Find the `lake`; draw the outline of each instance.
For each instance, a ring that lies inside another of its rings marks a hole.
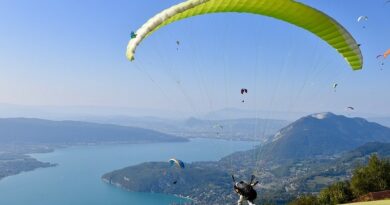
[[[116,205],[131,204],[154,205],[168,205],[172,203],[178,203],[186,201],[174,196],[159,194],[128,192],[102,182],[101,176],[105,173],[131,165],[135,165],[147,161],[166,161],[173,157],[180,159],[186,162],[217,160],[224,156],[237,151],[248,150],[257,144],[255,142],[229,141],[205,139],[194,139],[186,143],[137,144],[117,145],[77,146],[67,148],[59,149],[51,153],[39,154],[31,155],[41,161],[57,163],[57,167],[38,169],[30,172],[26,172],[0,180],[0,204],[5,205],[85,205],[89,204],[98,205]]]

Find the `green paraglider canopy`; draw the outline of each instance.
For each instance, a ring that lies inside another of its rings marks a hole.
[[[196,16],[214,13],[229,12],[248,13],[272,17],[290,23],[307,30],[324,40],[338,51],[346,60],[354,70],[362,69],[363,59],[359,46],[349,32],[333,19],[324,13],[308,6],[302,3],[297,2],[293,0],[227,0],[188,0],[162,11],[150,19],[136,32],[137,36],[130,40],[127,49],[127,58],[133,61],[136,48],[142,41],[142,40],[155,31],[164,26],[179,20]]]

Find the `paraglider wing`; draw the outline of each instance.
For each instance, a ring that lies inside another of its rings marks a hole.
[[[381,55],[377,55],[376,58],[378,59],[383,56]]]
[[[180,160],[172,158],[172,159],[169,160],[170,165],[172,166],[176,165],[178,167],[182,169],[186,168],[185,167],[184,163]]]
[[[383,55],[384,58],[387,58],[390,54],[390,49],[386,51]]]
[[[224,128],[223,125],[217,124],[213,126],[214,128],[223,129]]]
[[[183,162],[179,160],[179,164],[180,168],[184,169],[185,167],[184,163]]]
[[[368,17],[366,16],[361,16],[359,17],[358,17],[357,21],[359,22],[363,21],[367,21],[368,19]]]
[[[244,88],[241,89],[241,93],[243,96],[244,93],[248,93],[248,90]]]
[[[346,107],[350,110],[355,110],[354,107]]]
[[[126,55],[129,60],[134,60],[134,56],[137,46],[149,35],[155,31],[169,24],[186,18],[213,13],[229,12],[248,13],[272,17],[290,23],[307,30],[325,41],[339,52],[346,60],[354,70],[361,69],[363,64],[363,58],[359,47],[354,39],[345,28],[329,16],[322,12],[306,5],[292,0],[232,0],[228,1],[222,0],[187,0],[162,11],[147,21],[141,28],[137,30],[137,37],[129,41]]]

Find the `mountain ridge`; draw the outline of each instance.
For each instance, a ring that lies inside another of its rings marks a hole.
[[[261,154],[266,156],[266,159],[274,159],[276,158],[291,159],[312,157],[318,155],[330,155],[335,154],[355,148],[368,142],[390,142],[390,129],[377,123],[367,121],[366,119],[360,118],[349,118],[341,115],[337,115],[329,112],[317,113],[303,117],[283,128],[277,133],[275,135],[272,141],[263,147]]]
[[[167,142],[185,142],[187,139],[155,131],[142,128],[129,127],[110,124],[105,124],[77,121],[56,121],[33,118],[0,118],[0,143],[6,143],[39,144],[43,143],[66,144],[93,143],[106,143],[115,142],[138,143]]]

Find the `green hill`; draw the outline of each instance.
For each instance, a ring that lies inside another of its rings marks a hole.
[[[274,137],[274,141],[264,146],[259,152],[260,156],[258,157],[267,160],[284,159],[300,159],[311,158],[315,156],[326,156],[336,154],[356,148],[368,142],[390,142],[390,128],[385,127],[375,123],[373,123],[361,118],[350,118],[343,116],[330,113],[320,113],[307,116],[300,119],[280,130]]]

